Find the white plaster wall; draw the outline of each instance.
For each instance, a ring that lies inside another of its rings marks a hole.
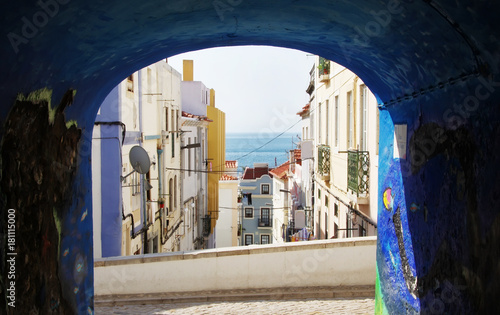
[[[93,250],[94,258],[98,258],[102,257],[101,234],[101,214],[102,210],[101,195],[101,146],[100,133],[100,125],[95,125],[93,130],[92,151],[92,193],[93,225],[93,245],[94,243]]]
[[[376,276],[376,236],[343,240],[328,240],[282,244],[258,245],[181,253],[150,255],[96,259],[94,271],[94,287],[96,295],[124,295],[198,291],[205,290],[221,290],[294,287],[374,285]]]
[[[216,229],[216,244],[217,248],[228,247],[233,246],[232,239],[232,230],[237,228],[233,223],[233,212],[237,212],[237,208],[233,205],[233,200],[236,200],[237,196],[236,197],[237,191],[230,186],[229,182],[221,181],[219,184],[219,216],[217,220]],[[236,187],[237,189],[237,181],[232,181]],[[234,207],[234,211],[232,208]]]

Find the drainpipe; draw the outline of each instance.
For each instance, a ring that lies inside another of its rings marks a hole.
[[[147,240],[148,227],[146,209],[146,202],[145,198],[146,198],[144,191],[144,176],[142,173],[140,176],[140,188],[141,202],[141,206],[143,229],[144,233],[143,234],[143,251],[142,249],[143,254],[148,253],[148,238]],[[138,90],[139,124],[139,130],[141,137],[140,142],[140,146],[143,147],[143,138],[142,105],[142,72],[140,69],[138,72]]]

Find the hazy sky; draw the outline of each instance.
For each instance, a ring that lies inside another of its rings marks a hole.
[[[309,101],[309,96],[305,91],[309,82],[309,74],[314,62],[314,56],[302,51],[263,46],[239,46],[208,49],[181,54],[168,58],[169,64],[182,74],[182,59],[194,59],[194,81],[201,81],[209,88],[215,89],[216,101],[216,106],[226,113],[226,132],[267,132],[278,133],[283,131],[301,119],[296,113]],[[301,127],[299,122],[290,132],[299,132]]]

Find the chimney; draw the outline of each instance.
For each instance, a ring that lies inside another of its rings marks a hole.
[[[212,107],[215,107],[215,91],[214,89],[210,89],[210,104],[208,104]]]
[[[193,72],[194,74],[193,65],[193,60],[183,60],[183,81],[193,81]]]

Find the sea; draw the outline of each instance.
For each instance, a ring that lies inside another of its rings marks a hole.
[[[296,133],[285,133],[281,135],[277,134],[263,133],[226,133],[226,160],[238,160],[239,171],[244,170],[245,167],[253,167],[254,163],[268,163],[269,167],[273,168],[280,165],[288,160],[288,151],[296,148],[299,140]]]

